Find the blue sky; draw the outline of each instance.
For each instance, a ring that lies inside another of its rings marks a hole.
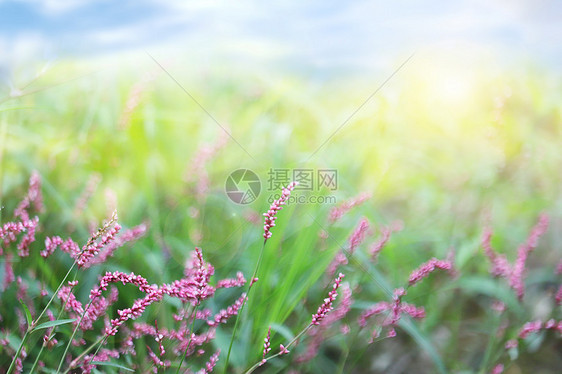
[[[133,1],[89,0],[0,0],[0,56],[10,58],[18,54],[29,54],[42,58],[59,58],[69,55],[93,55],[154,48],[167,48],[205,60],[226,58],[256,64],[270,63],[279,65],[321,69],[380,68],[414,52],[439,50],[459,57],[479,56],[508,64],[514,61],[532,62],[557,69],[561,68],[562,54],[562,1],[444,1],[335,1],[331,0],[303,2],[224,1],[142,0]]]

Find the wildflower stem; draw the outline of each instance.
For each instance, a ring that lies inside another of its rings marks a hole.
[[[70,274],[76,265],[76,261],[74,261],[74,262],[68,271],[51,297],[49,301],[40,314],[32,324],[32,326],[35,326],[39,321],[45,313],[52,302],[56,296]]]
[[[93,361],[101,348],[105,343],[109,336],[107,333],[100,342],[99,340],[99,344],[97,344],[97,347],[95,351],[92,356],[92,359],[89,361]]]
[[[105,333],[104,335],[100,337],[97,341],[92,344],[81,353],[77,358],[73,360],[69,366],[69,368],[63,372],[63,374],[67,374],[83,357],[87,354],[97,345],[101,343],[108,337]]]
[[[29,373],[29,374],[33,374],[45,347],[52,338],[54,336],[57,326],[54,326],[52,330],[47,341],[43,343],[39,352]],[[60,319],[68,300],[68,298],[67,298],[61,308],[57,317],[57,319]]]
[[[16,361],[19,356],[26,341],[28,336],[29,336],[31,328],[29,327],[28,327],[20,344],[17,351],[14,356],[10,365],[8,369],[7,374],[11,374],[15,367],[15,365]]]
[[[192,313],[192,322],[190,332],[189,330],[190,336],[188,342],[181,359],[177,369],[176,374],[178,374],[182,365],[182,364],[185,359],[187,355],[188,350],[192,340],[194,328],[195,321],[197,314],[197,310],[199,306],[199,304],[197,304],[194,309]]]
[[[352,342],[349,345],[345,344],[345,351],[340,360],[339,367],[337,373],[339,374],[343,374],[344,372],[345,364],[353,347],[353,341],[354,343],[357,339],[361,330],[357,329],[356,333],[354,334],[353,339],[349,340]]]
[[[236,317],[235,323],[228,350],[224,368],[223,374],[226,374],[228,367],[231,351],[237,330],[238,324],[247,300],[248,300],[251,288],[258,273],[259,268],[262,260],[263,254],[267,240],[267,238],[265,238],[252,276],[249,281],[248,286],[246,293],[247,296],[244,300]]]
[[[86,307],[82,313],[78,322],[74,329],[70,338],[66,346],[57,370],[57,373],[59,373],[67,353],[73,340],[80,325],[85,315],[92,303],[93,299],[90,299],[90,300]],[[72,289],[75,286],[72,286],[71,291]]]
[[[288,349],[291,346],[303,335],[314,325],[311,323],[308,325],[296,336],[284,347]],[[263,364],[265,362],[262,360],[260,360],[249,369],[245,372],[245,374],[249,374],[256,370],[259,366]],[[275,354],[264,359],[266,362],[270,360],[283,354],[282,352],[279,352]]]
[[[49,301],[37,318],[34,320],[28,328],[22,340],[14,357],[13,358],[9,368],[6,374],[10,374],[13,370],[15,366],[15,363],[20,354],[24,344],[27,339],[28,335],[32,332],[34,328],[46,312],[48,308],[54,299],[60,289],[76,265],[76,260],[68,271],[63,279],[60,283],[56,291],[54,292]]]
[[[496,345],[497,337],[497,332],[493,332],[489,334],[489,338],[487,346],[485,351],[483,361],[482,359],[481,369],[479,373],[486,373],[490,364],[490,360],[494,349]],[[493,315],[493,321],[494,325],[499,326],[502,318],[498,315]]]

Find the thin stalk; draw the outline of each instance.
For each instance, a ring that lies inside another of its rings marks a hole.
[[[38,354],[30,371],[30,374],[33,374],[35,370],[37,365],[38,365],[39,359],[46,345],[46,343],[43,343],[41,346],[40,352]]]
[[[235,323],[233,331],[231,338],[227,355],[223,372],[223,374],[226,374],[228,367],[231,351],[237,330],[238,325],[240,317],[242,313],[247,300],[248,300],[253,283],[255,278],[257,274],[262,260],[263,254],[267,240],[266,238],[263,244],[252,276],[248,283],[248,287],[246,293],[246,297],[244,300],[236,317]]]
[[[36,319],[33,323],[32,325],[35,326],[44,314],[52,302],[62,286],[76,265],[76,261],[74,261],[74,262],[68,271],[56,290],[51,297],[51,298],[41,313]]]
[[[55,291],[47,304],[39,315],[31,324],[28,328],[19,346],[16,354],[13,358],[9,368],[7,374],[10,374],[13,370],[15,366],[15,362],[19,355],[28,336],[33,330],[34,328],[43,316],[64,283],[73,269],[76,264],[76,260],[68,271],[63,279],[60,283],[56,291]]]
[[[306,327],[286,345],[287,350],[290,346],[291,346],[304,334],[314,325],[311,323]],[[249,374],[256,370],[258,367],[266,363],[262,361],[264,360],[260,360],[249,369],[245,372],[245,374]],[[283,353],[279,352],[275,354],[266,358],[265,359],[266,362],[272,359],[281,355]]]
[[[487,368],[489,365],[490,359],[491,357],[497,340],[496,333],[492,333],[489,338],[488,343],[486,348],[481,366],[479,373],[486,373]],[[501,316],[495,316],[494,315],[493,320],[494,325],[499,325],[499,324],[501,320]]]
[[[344,372],[345,364],[347,361],[348,356],[349,358],[349,354],[353,346],[353,342],[355,342],[358,338],[359,334],[361,330],[359,329],[358,329],[353,338],[350,345],[345,345],[345,352],[341,359],[340,358],[340,362],[338,370],[338,374],[343,374]]]
[[[199,306],[199,304],[197,304],[194,309],[192,313],[192,322],[190,332],[190,336],[188,342],[181,359],[177,369],[176,374],[178,374],[182,365],[182,364],[186,357],[193,335],[195,321],[196,317],[196,313]]]
[[[29,374],[33,374],[35,370],[44,349],[48,342],[51,340],[55,333],[57,326],[54,326],[52,330],[47,341],[42,344],[40,351],[37,356],[31,369]],[[65,308],[68,301],[68,297],[64,302],[61,308],[57,317],[57,319],[60,319],[63,313]],[[76,276],[75,274],[75,278],[76,280]]]
[[[59,365],[57,369],[57,374],[59,373],[62,367],[65,358],[67,353],[79,327],[80,327],[82,321],[86,313],[91,305],[94,299],[90,299],[90,300],[82,313],[78,322],[74,329],[68,342],[66,346],[63,354],[59,363]]]
[[[11,374],[15,367],[15,363],[20,354],[24,344],[27,339],[28,335],[29,336],[31,328],[29,326],[21,342],[15,355],[14,356],[12,361],[8,369],[7,374]]]
[[[83,357],[87,354],[97,345],[107,338],[107,335],[102,335],[97,341],[92,344],[81,353],[77,358],[73,360],[69,366],[63,373],[63,374],[67,374]]]
[[[101,348],[106,342],[109,337],[109,335],[105,335],[104,339],[102,339],[101,343],[100,341],[97,347],[95,352],[94,352],[92,356],[92,360],[90,361],[93,361],[96,356]]]

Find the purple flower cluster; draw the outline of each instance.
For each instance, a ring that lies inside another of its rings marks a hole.
[[[444,260],[440,260],[433,258],[428,261],[412,272],[409,278],[409,285],[412,286],[419,282],[424,278],[434,271],[438,269],[447,270],[451,270],[452,266],[451,262]]]
[[[402,230],[403,226],[402,221],[395,221],[389,226],[384,226],[380,228],[381,237],[374,242],[370,247],[369,252],[373,260],[377,260],[376,259],[382,250],[389,240],[392,233],[398,231]]]
[[[338,295],[337,291],[340,286],[341,282],[345,275],[341,272],[336,279],[333,286],[331,291],[329,293],[327,298],[325,298],[323,304],[318,307],[317,313],[313,314],[311,324],[314,325],[319,325],[326,316],[333,308],[333,303]]]
[[[349,254],[353,254],[358,246],[364,241],[366,235],[369,228],[369,222],[366,218],[362,218],[355,230],[352,234],[349,239]]]
[[[240,309],[247,298],[244,292],[241,297],[236,300],[234,304],[230,305],[227,309],[223,309],[218,313],[214,316],[212,320],[207,321],[208,326],[216,326],[222,323],[226,323],[230,317],[237,315]]]
[[[266,361],[267,363],[266,356],[271,350],[270,346],[271,332],[271,326],[270,328],[269,326],[268,331],[266,338],[265,337],[264,342],[263,346],[264,346],[263,352],[262,359],[260,363],[260,366],[266,363]]]
[[[312,338],[308,345],[305,353],[296,359],[299,363],[310,361],[316,357],[321,344],[325,339],[327,331],[331,327],[337,322],[343,319],[351,309],[351,306],[353,302],[351,289],[348,284],[343,284],[341,287],[341,291],[342,295],[338,306],[334,308],[334,310],[326,316],[316,328],[311,330],[309,334]]]
[[[264,233],[263,235],[266,241],[270,238],[272,234],[270,230],[275,226],[275,223],[277,212],[282,209],[283,205],[285,205],[289,198],[291,193],[298,184],[299,182],[293,181],[285,188],[283,188],[281,197],[273,202],[267,212],[262,215],[265,217],[264,228]]]
[[[360,221],[355,230],[353,231],[348,240],[349,246],[346,252],[350,255],[353,255],[358,246],[362,244],[368,231],[370,225],[367,219],[363,218]],[[346,254],[342,249],[335,254],[334,258],[328,267],[327,271],[327,275],[331,278],[334,276],[339,266],[348,264],[348,260]]]
[[[79,267],[89,267],[88,263],[105,247],[114,241],[118,232],[120,231],[121,227],[116,221],[118,216],[114,212],[114,215],[108,223],[107,223],[94,234],[83,248],[78,256],[77,255],[76,261]]]
[[[536,225],[532,229],[526,241],[518,249],[517,257],[515,262],[512,267],[504,254],[496,254],[491,245],[491,240],[492,232],[490,228],[485,228],[481,243],[484,252],[491,262],[491,273],[497,277],[502,277],[508,280],[510,286],[516,293],[519,299],[523,299],[525,291],[524,280],[526,262],[529,254],[537,247],[539,238],[547,231],[549,220],[547,214],[541,214]]]
[[[337,206],[333,207],[330,212],[328,218],[330,223],[334,223],[338,220],[353,208],[360,205],[371,197],[369,193],[363,193],[349,200],[343,202]]]

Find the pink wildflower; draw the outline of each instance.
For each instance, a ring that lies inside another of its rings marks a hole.
[[[23,223],[27,230],[17,247],[18,251],[18,255],[21,257],[25,257],[29,256],[29,249],[30,251],[29,245],[35,241],[35,233],[39,220],[38,216],[33,218],[34,219],[24,221]]]
[[[294,181],[289,184],[286,188],[283,188],[281,197],[273,202],[268,211],[269,212],[262,214],[265,218],[264,229],[264,236],[266,242],[271,236],[271,228],[275,226],[275,223],[277,212],[282,209],[283,205],[285,205],[289,198],[291,193],[298,184],[298,182]]]
[[[111,328],[106,328],[105,335],[115,335],[119,327],[125,322],[130,319],[135,319],[139,317],[144,313],[145,309],[153,303],[159,301],[163,298],[163,292],[159,290],[157,286],[152,286],[150,290],[144,298],[137,299],[130,308],[123,309],[118,311],[119,318],[111,320]]]
[[[108,298],[100,296],[92,300],[91,304],[84,315],[81,324],[81,328],[84,330],[88,330],[93,328],[93,324],[97,319],[105,314],[110,305],[116,302],[118,297],[118,292],[116,287],[112,287]]]
[[[290,351],[282,344],[280,344],[280,355],[282,355],[290,353]]]
[[[108,228],[105,233],[101,238],[99,242],[94,241],[89,243],[84,246],[80,255],[77,259],[77,263],[79,267],[88,267],[88,262],[96,256],[99,252],[102,249],[110,243],[114,241],[116,234],[120,231],[121,227],[117,222],[112,228]]]
[[[7,289],[10,284],[15,281],[15,276],[14,271],[12,265],[13,256],[10,252],[6,257],[5,259],[4,268],[4,283],[3,281],[4,290]]]
[[[425,310],[423,307],[419,307],[419,308],[414,305],[403,302],[402,302],[400,306],[400,313],[405,313],[411,316],[412,318],[421,319],[425,318]]]
[[[215,288],[226,288],[239,287],[243,286],[246,282],[242,272],[238,272],[237,274],[237,278],[235,279],[230,279],[232,278],[220,280],[217,284]]]
[[[367,219],[363,218],[355,230],[352,234],[349,239],[349,253],[352,254],[354,253],[356,248],[362,243],[369,228],[369,223]]]
[[[39,254],[43,257],[47,257],[53,253],[55,249],[63,243],[63,241],[59,236],[56,236],[52,237],[46,237],[45,240],[45,249]]]
[[[560,285],[557,291],[555,296],[555,300],[557,305],[562,305],[562,285]]]
[[[504,255],[495,253],[491,246],[491,241],[492,231],[490,228],[486,228],[483,234],[481,245],[483,248],[486,255],[489,259],[492,265],[491,272],[495,277],[507,277],[511,273],[511,269],[509,263]]]
[[[0,238],[2,241],[3,246],[8,246],[12,242],[16,241],[16,235],[27,229],[22,222],[6,222],[0,229]],[[3,254],[2,247],[0,245],[0,255]]]
[[[337,270],[340,265],[345,265],[349,262],[344,252],[340,251],[338,252],[337,252],[332,261],[329,265],[327,271],[327,275],[331,278],[334,276]]]
[[[219,350],[211,356],[209,360],[205,365],[205,368],[200,370],[197,374],[207,374],[212,372],[218,361],[219,360],[220,350]]]
[[[506,278],[509,282],[511,288],[514,289],[519,299],[523,300],[525,289],[524,283],[525,267],[528,256],[536,247],[539,239],[546,231],[548,227],[548,216],[545,214],[541,214],[537,223],[531,231],[525,243],[519,246],[517,258],[513,266],[510,266],[505,255],[495,254],[490,244],[491,236],[491,231],[488,227],[484,232],[482,240],[482,246],[486,255],[490,260],[492,264],[491,272],[495,276],[500,276]]]
[[[371,197],[368,193],[362,193],[356,197],[349,200],[343,202],[339,205],[331,209],[329,216],[329,222],[333,223],[340,219],[344,215],[348,212],[353,208],[361,204],[365,201]]]
[[[110,361],[111,358],[119,358],[120,355],[118,351],[109,349],[101,349],[95,356],[91,355],[87,355],[84,359],[84,363],[81,367],[82,373],[87,374],[91,373],[96,366],[91,363],[95,361],[98,362],[105,362]]]
[[[146,347],[148,351],[149,356],[153,364],[154,364],[153,373],[157,373],[159,368],[165,369],[171,366],[171,362],[168,360],[162,360],[157,354],[153,352],[151,348],[147,345]]]
[[[500,314],[504,312],[506,308],[505,303],[502,302],[498,300],[496,300],[492,303],[491,308],[491,309]]]
[[[437,269],[449,270],[453,267],[450,262],[441,260],[437,260],[436,258],[432,258],[427,262],[423,264],[417,269],[412,272],[409,278],[409,284],[410,286],[414,285],[429,275],[429,274]]]
[[[352,292],[348,284],[344,284],[341,289],[342,295],[341,299],[338,306],[323,320],[321,324],[326,327],[327,327],[344,318],[350,310],[353,302],[352,297]]]
[[[159,352],[160,356],[163,356],[165,353],[166,352],[162,343],[162,341],[164,337],[164,335],[159,332],[158,327],[157,321],[155,321],[155,329],[157,336],[156,335],[155,340],[158,344],[159,346]]]
[[[21,219],[21,221],[28,221],[29,219],[28,209],[33,202],[36,211],[41,211],[43,208],[43,200],[41,192],[41,183],[39,174],[35,170],[31,176],[29,182],[29,186],[28,193],[16,208],[14,212],[14,216]]]
[[[310,331],[310,335],[312,336],[312,340],[308,345],[305,353],[297,358],[297,362],[301,363],[309,361],[316,357],[319,349],[322,343],[325,339],[325,334],[329,327],[336,323],[338,321],[344,318],[351,308],[352,301],[352,293],[350,287],[346,284],[341,286],[342,294],[341,300],[337,307],[324,318],[316,329]]]
[[[329,293],[327,298],[325,299],[323,304],[319,307],[317,313],[312,316],[311,325],[319,325],[320,323],[333,308],[332,303],[336,299],[337,295],[337,290],[339,287],[342,280],[345,275],[341,272],[336,279],[332,289]]]
[[[271,329],[269,326],[268,331],[266,338],[264,340],[264,347],[263,351],[262,360],[260,364],[260,366],[264,364],[266,361],[265,357],[271,350],[270,345],[271,333]]]
[[[94,194],[98,186],[102,179],[100,174],[94,172],[89,178],[83,191],[77,200],[74,208],[75,214],[79,215],[82,212],[86,209],[88,202]]]
[[[54,328],[48,328],[45,335],[44,334],[43,341],[45,347],[51,348],[55,346],[58,342],[56,338],[52,337],[51,336],[53,329]],[[46,313],[50,321],[54,321],[56,319],[51,311],[52,310],[47,309]]]
[[[384,301],[382,302],[377,303],[370,308],[366,310],[362,313],[361,314],[359,318],[358,323],[360,327],[365,327],[368,319],[375,315],[381,314],[385,311],[390,309],[391,307],[389,303]]]
[[[509,280],[510,286],[516,291],[517,295],[520,300],[523,298],[525,289],[524,284],[524,278],[525,266],[528,255],[535,249],[538,244],[538,240],[546,231],[548,227],[548,216],[544,214],[541,214],[537,223],[531,231],[526,242],[518,248],[518,255],[512,270]]]
[[[129,274],[122,273],[122,272],[117,271],[112,273],[108,271],[100,280],[99,286],[91,290],[90,295],[90,300],[102,295],[102,291],[107,290],[107,287],[112,283],[132,284],[138,287],[142,292],[147,293],[152,290],[147,280],[141,276],[133,273]]]
[[[59,291],[57,295],[62,302],[65,306],[65,310],[69,312],[73,312],[77,315],[81,315],[84,310],[81,302],[77,300],[75,296],[72,292],[72,287],[75,285],[71,285],[67,286],[62,286]]]
[[[498,364],[492,369],[491,374],[499,374],[503,373],[504,369],[504,365],[502,364]]]
[[[388,338],[392,338],[396,336],[397,334],[395,329],[394,328],[390,328],[387,333],[386,337]]]
[[[398,288],[394,290],[393,295],[393,302],[391,305],[392,318],[388,324],[393,325],[397,323],[399,321],[401,313],[401,299],[405,294],[406,296],[406,291],[402,288]]]
[[[525,338],[532,333],[540,331],[543,327],[543,325],[541,321],[537,320],[532,322],[527,322],[521,329],[518,335],[518,337],[523,339]]]
[[[369,251],[371,255],[371,256],[374,260],[382,250],[388,241],[389,241],[392,230],[386,227],[382,227],[381,230],[381,237],[372,244]]]
[[[225,132],[221,132],[215,143],[210,145],[203,145],[195,152],[195,156],[191,161],[188,168],[185,173],[184,180],[187,182],[196,182],[195,191],[195,195],[199,201],[204,198],[209,191],[210,181],[208,173],[208,167],[207,165],[213,158],[226,144],[229,137]]]
[[[97,256],[83,266],[86,268],[96,264],[100,264],[105,262],[109,257],[113,256],[114,252],[119,248],[123,246],[127,243],[133,242],[137,240],[145,234],[147,230],[147,224],[141,224],[126,231],[102,248],[100,250]]]
[[[226,310],[224,309],[214,316],[213,320],[206,321],[209,326],[216,326],[222,323],[226,323],[231,316],[237,315],[239,310],[247,298],[244,292],[241,297],[237,299],[235,303],[227,308]]]
[[[132,115],[137,107],[141,102],[144,94],[150,82],[155,79],[155,74],[151,73],[145,73],[140,81],[136,82],[131,89],[129,93],[126,101],[125,106],[118,123],[118,129],[123,130],[127,128],[131,120]]]
[[[512,340],[508,340],[505,345],[505,349],[507,350],[515,348],[518,346],[518,341],[515,339],[510,339]]]

